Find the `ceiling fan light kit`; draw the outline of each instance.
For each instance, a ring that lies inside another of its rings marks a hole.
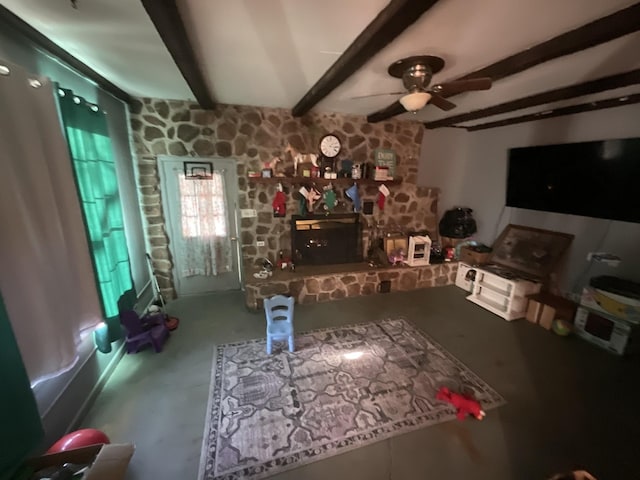
[[[414,92],[403,96],[399,100],[399,101],[405,109],[410,112],[416,112],[424,107],[428,103],[432,96],[429,92]]]
[[[375,122],[383,120],[402,113],[400,106],[407,111],[415,113],[422,109],[429,103],[442,110],[446,111],[455,108],[455,104],[449,101],[444,97],[468,91],[489,89],[492,83],[491,78],[487,77],[450,81],[429,86],[433,76],[445,67],[445,62],[441,57],[426,55],[421,55],[404,58],[391,64],[388,69],[389,75],[402,80],[406,93],[390,106],[371,114],[367,117],[368,121]],[[381,95],[375,94],[357,98]],[[391,96],[399,93],[390,93]]]

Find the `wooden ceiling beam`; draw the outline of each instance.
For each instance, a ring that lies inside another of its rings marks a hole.
[[[207,86],[203,73],[200,67],[187,34],[186,29],[175,0],[141,0],[144,7],[160,36],[198,103],[204,109],[214,109],[215,103]]]
[[[439,0],[392,0],[358,36],[336,61],[293,108],[292,114],[297,117],[302,116],[361,67],[369,60],[417,20]]]
[[[454,80],[464,80],[483,77],[490,77],[493,82],[518,73],[548,61],[584,50],[640,30],[640,2],[619,11],[591,22],[582,26],[512,55],[492,64],[458,78]],[[368,121],[373,122],[381,121],[398,114],[390,106],[368,115]],[[427,125],[437,122],[426,124],[427,128],[439,128]],[[455,94],[441,96],[451,97]]]
[[[377,111],[367,116],[367,122],[372,123],[379,122],[400,114],[406,113],[406,110],[399,101],[395,101],[395,102],[391,104],[383,109]]]
[[[12,30],[32,43],[35,47],[59,60],[86,78],[94,82],[97,86],[125,103],[129,104],[132,102],[132,98],[128,93],[121,89],[52,41],[47,37],[29,25],[2,5],[0,5],[0,26]]]
[[[465,128],[469,131],[475,131],[511,125],[521,123],[580,113],[602,109],[619,107],[636,103],[640,103],[640,94],[634,94],[626,96],[607,99],[576,105],[569,106],[541,112],[504,119],[499,121],[491,122],[465,127],[456,126],[456,128]]]
[[[424,126],[429,129],[441,128],[479,119],[545,104],[623,87],[640,83],[640,69],[630,71],[569,86],[543,92],[493,106],[425,123]]]
[[[640,2],[619,11],[591,22],[503,59],[497,62],[456,79],[461,80],[482,77],[489,77],[494,81],[516,74],[545,62],[590,48],[640,30]]]

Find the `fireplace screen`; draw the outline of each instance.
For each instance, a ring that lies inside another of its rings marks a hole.
[[[362,246],[362,235],[359,214],[334,214],[328,215],[292,216],[291,232],[292,250],[294,257],[294,262],[299,265],[320,265],[359,262],[363,261]]]

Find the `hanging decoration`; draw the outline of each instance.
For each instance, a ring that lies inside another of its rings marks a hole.
[[[303,185],[299,190],[300,197],[299,202],[299,213],[301,216],[305,216],[308,214],[307,205],[307,198],[309,194],[309,191]]]
[[[345,193],[349,199],[351,199],[353,203],[353,210],[355,213],[359,213],[361,209],[361,200],[359,196],[357,185],[354,183],[351,187],[346,190]]]
[[[331,183],[328,186],[324,187],[323,199],[324,203],[324,209],[328,211],[328,212],[332,212],[337,204],[337,200],[335,192]]]
[[[389,189],[383,184],[381,185],[380,185],[378,189],[379,191],[377,199],[377,203],[378,207],[381,211],[385,209],[384,208],[386,198],[390,193]]]
[[[322,196],[315,187],[312,187],[309,191],[307,198],[308,207],[308,211],[311,213],[314,209],[314,203],[321,198],[322,198]]]
[[[274,198],[272,204],[274,217],[286,217],[286,196],[283,191],[282,184],[278,184],[278,187]]]

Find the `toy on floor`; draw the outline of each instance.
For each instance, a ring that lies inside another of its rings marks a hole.
[[[149,307],[147,312],[149,316],[162,315],[166,326],[170,331],[177,329],[179,324],[179,318],[171,316],[163,312],[161,308],[155,305]]]
[[[106,434],[100,430],[88,428],[90,429],[82,429],[75,431],[63,436],[48,449],[46,453],[50,454],[78,448],[91,445],[100,444],[109,444],[110,440]]]
[[[471,397],[463,394],[452,392],[447,387],[441,387],[436,395],[436,399],[450,403],[457,409],[457,416],[459,420],[464,420],[469,415],[473,415],[477,420],[482,420],[486,413],[481,408],[480,403]]]

